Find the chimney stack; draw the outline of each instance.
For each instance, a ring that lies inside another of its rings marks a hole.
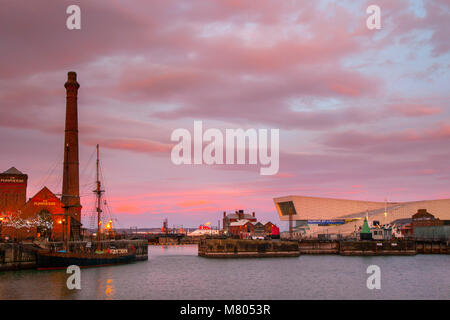
[[[65,131],[64,154],[63,181],[61,202],[67,207],[67,213],[75,220],[79,223],[81,222],[81,208],[79,193],[79,166],[78,133],[78,113],[77,100],[78,90],[80,86],[77,80],[77,76],[75,72],[68,72],[68,78],[65,84],[66,92],[66,110]],[[71,224],[76,224],[73,220]],[[78,237],[75,233],[73,237]]]

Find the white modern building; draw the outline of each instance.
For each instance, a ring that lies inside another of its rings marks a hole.
[[[381,202],[354,200],[326,198],[302,196],[286,196],[284,197],[278,197],[273,199],[281,221],[288,221],[292,219],[297,232],[300,230],[307,236],[314,236],[318,234],[337,234],[346,235],[357,231],[362,224],[362,219],[368,216],[369,221],[379,221],[382,225],[398,219],[409,218],[420,209],[425,209],[437,218],[444,220],[450,220],[450,199],[427,200],[408,202]]]

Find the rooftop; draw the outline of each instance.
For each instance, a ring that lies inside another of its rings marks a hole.
[[[246,219],[242,219],[240,220],[239,220],[235,222],[231,222],[229,226],[242,226],[249,222],[250,221]]]
[[[23,175],[23,173],[14,167],[11,167],[11,168],[4,172],[2,173],[5,174],[12,174]]]

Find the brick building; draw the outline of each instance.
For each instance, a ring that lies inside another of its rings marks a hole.
[[[414,233],[414,228],[417,227],[440,226],[444,224],[444,222],[443,221],[437,218],[426,210],[427,209],[419,209],[412,217],[412,221],[411,225],[413,235]]]
[[[62,240],[63,236],[63,226],[70,228],[70,218],[66,223],[64,215],[64,211],[63,204],[58,197],[45,187],[26,202],[26,196],[28,176],[14,167],[0,174],[0,237],[5,238],[21,240],[28,239],[45,238],[51,240]]]
[[[12,212],[16,212],[16,211],[24,206],[26,202],[26,193],[28,176],[13,167],[8,170],[0,174],[0,215],[5,215]]]
[[[230,225],[230,223],[239,221],[240,220],[247,220],[251,222],[256,222],[257,220],[255,216],[255,212],[252,212],[251,216],[250,214],[244,213],[244,210],[239,210],[235,211],[235,213],[228,214],[225,212],[223,212],[223,230],[227,232]]]
[[[230,222],[230,223],[227,230],[229,234],[235,237],[238,237],[242,239],[249,238],[254,234],[254,225],[251,221],[244,219],[242,219],[242,220]]]
[[[269,221],[269,222],[264,223],[265,234],[266,233],[268,235],[276,236],[278,235],[279,237],[280,233],[279,228],[274,224]]]

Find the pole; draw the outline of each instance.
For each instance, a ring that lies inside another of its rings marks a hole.
[[[68,243],[70,232],[68,229],[69,227],[68,218],[69,220],[70,215],[66,213],[63,222],[64,220],[65,237],[64,244],[65,242],[65,248],[66,252],[69,252],[69,245]]]
[[[101,203],[101,193],[100,186],[101,186],[99,178],[99,147],[98,143],[96,147],[97,151],[97,168],[96,172],[97,178],[97,187],[96,191],[97,197],[97,249],[99,252],[100,248],[100,233],[101,213],[101,207],[100,209]]]
[[[290,208],[289,211],[289,237],[292,241],[293,237],[293,225],[292,212],[292,208]]]

